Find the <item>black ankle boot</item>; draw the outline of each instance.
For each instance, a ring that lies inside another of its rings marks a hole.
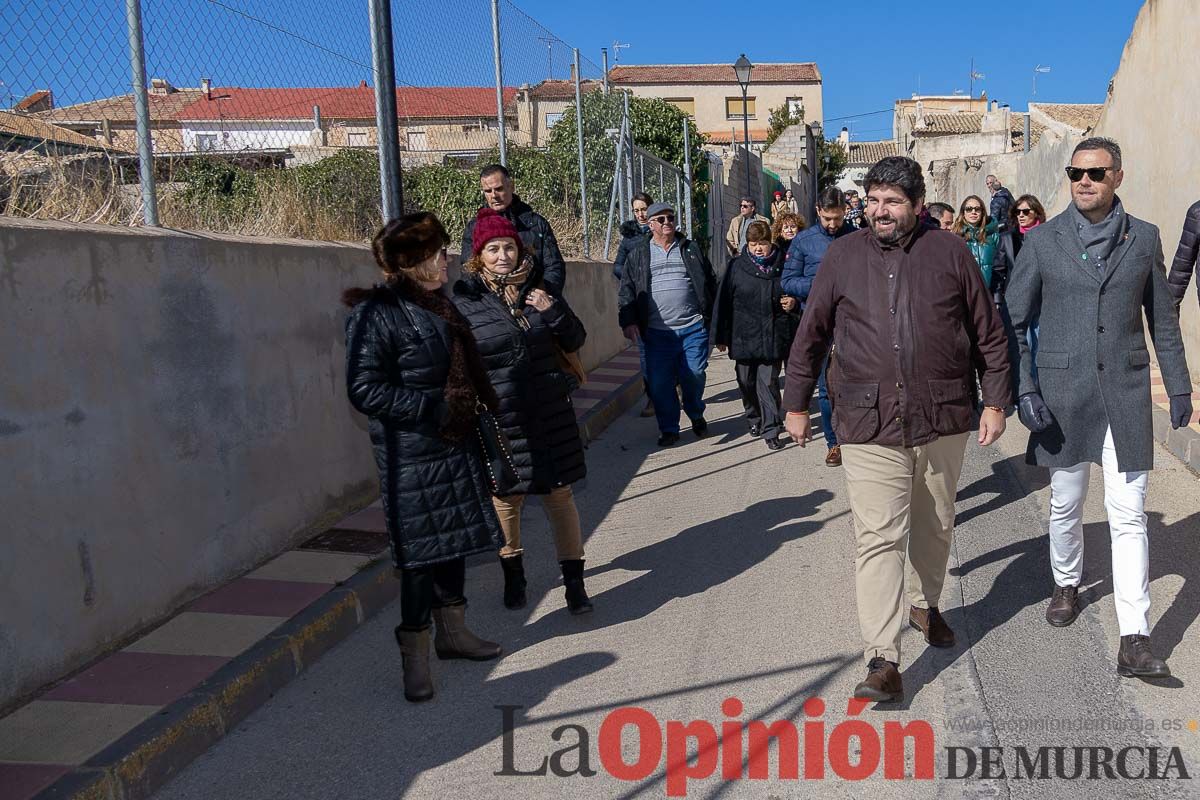
[[[592,612],[593,606],[586,592],[583,576],[584,561],[580,559],[560,561],[565,589],[565,596],[569,612],[573,615],[579,615]]]
[[[504,576],[504,594],[503,601],[506,608],[515,610],[523,608],[527,605],[526,590],[526,581],[523,566],[523,554],[519,554],[500,558]]]

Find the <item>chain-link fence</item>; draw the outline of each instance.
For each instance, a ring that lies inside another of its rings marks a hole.
[[[34,0],[11,0],[0,58],[0,214],[118,224],[158,223],[167,227],[332,240],[365,240],[378,228],[389,206],[389,178],[402,189],[404,209],[425,208],[440,214],[455,238],[480,204],[478,170],[484,163],[505,162],[513,173],[517,194],[550,219],[567,255],[602,254],[621,220],[628,219],[630,193],[643,190],[680,206],[704,185],[690,180],[685,148],[703,165],[695,125],[684,148],[684,114],[666,104],[608,91],[604,69],[507,0],[457,0],[436,4],[396,4],[389,28],[377,23],[389,12],[386,0],[136,0],[97,6],[77,0],[48,4]],[[395,113],[390,117],[387,92],[374,91],[390,29]]]

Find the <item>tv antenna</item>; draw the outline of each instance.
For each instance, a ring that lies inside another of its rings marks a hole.
[[[1051,67],[1049,66],[1039,64],[1035,66],[1033,73],[1033,80],[1032,95],[1036,97],[1036,83],[1038,73],[1045,74],[1051,72]]]
[[[614,65],[619,62],[620,52],[622,49],[626,49],[632,46],[631,44],[625,44],[618,41],[614,40],[612,47],[614,54]]]
[[[538,40],[546,44],[548,53],[548,71],[547,80],[553,80],[553,43],[561,41],[554,37],[538,37]]]

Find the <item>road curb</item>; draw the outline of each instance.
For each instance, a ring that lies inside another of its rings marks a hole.
[[[1169,413],[1155,405],[1152,409],[1154,438],[1191,471],[1200,477],[1200,435],[1189,427],[1172,429]]]
[[[35,800],[146,800],[332,648],[341,643],[398,596],[400,586],[389,558],[374,561],[330,591],[177,700],[35,795]],[[586,445],[638,400],[642,392],[640,374],[630,378],[579,419],[579,429]]]

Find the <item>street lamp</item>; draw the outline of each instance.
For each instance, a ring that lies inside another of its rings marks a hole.
[[[753,66],[743,52],[733,66],[737,80],[742,92],[743,108],[745,163],[746,189],[747,196],[753,197],[751,190],[750,145],[750,139],[748,129],[748,99],[747,95],[751,72]]]

